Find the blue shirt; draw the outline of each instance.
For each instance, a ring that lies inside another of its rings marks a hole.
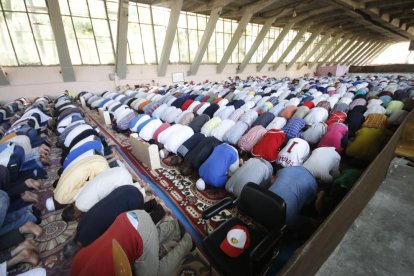
[[[299,118],[291,118],[287,123],[282,129],[285,133],[287,139],[296,138],[300,137],[300,132],[305,126],[305,122],[303,119]]]
[[[94,141],[89,141],[78,147],[70,152],[66,158],[63,165],[63,168],[66,169],[66,167],[78,157],[82,154],[90,150],[95,150],[103,154],[103,146],[101,141],[99,140],[92,140]]]
[[[281,197],[286,202],[286,222],[288,226],[294,225],[300,215],[300,212],[304,205],[310,203],[315,198],[318,186],[314,176],[305,168],[302,166],[291,166],[279,170],[276,175],[276,179],[269,189],[271,191]]]
[[[222,187],[226,184],[227,180],[227,172],[232,164],[235,163],[238,158],[237,154],[234,148],[229,145],[224,143],[219,145],[215,147],[213,151],[206,161],[203,163],[199,169],[199,174],[202,179],[208,184],[215,187]]]

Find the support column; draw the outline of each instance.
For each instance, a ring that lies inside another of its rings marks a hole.
[[[318,62],[319,67],[320,66],[326,63],[335,53],[337,51],[341,48],[346,40],[350,39],[350,36],[344,36],[342,40],[341,39],[341,43],[337,43],[337,44],[331,51],[330,50],[326,56],[325,54],[324,60],[323,58],[322,62]]]
[[[173,43],[177,30],[177,26],[182,6],[184,0],[172,0],[170,9],[171,8],[168,26],[166,32],[163,47],[160,58],[158,62],[158,76],[160,77],[165,76],[166,72]]]
[[[119,79],[126,79],[127,67],[126,63],[127,61],[127,44],[128,22],[128,8],[129,0],[120,0],[118,7],[118,18],[116,47],[115,60],[115,72]]]
[[[342,64],[342,62],[346,60],[359,46],[363,44],[366,40],[361,40],[357,42],[337,61],[333,63],[335,64],[333,65],[337,65]]]
[[[367,64],[379,55],[388,45],[388,44],[380,44],[372,50],[367,57],[368,58],[363,59],[360,63],[361,65],[365,65]]]
[[[361,54],[359,58],[355,59],[354,64],[355,65],[359,64],[362,60],[364,60],[368,58],[370,53],[378,47],[382,45],[382,43],[380,42],[374,42]]]
[[[310,52],[304,59],[304,60],[297,68],[298,70],[302,68],[303,67],[305,63],[309,62],[309,60],[323,45],[330,37],[333,32],[333,30],[329,30],[324,36],[314,47]],[[327,46],[323,49],[328,49],[328,46]]]
[[[318,36],[322,31],[322,29],[317,29],[319,30],[315,30],[309,38],[302,46],[296,54],[288,64],[287,63],[286,70],[289,70],[293,65],[302,55],[306,50],[313,42]]]
[[[364,54],[360,55],[360,57],[356,59],[355,58],[354,65],[360,64],[361,62],[369,59],[370,55],[374,54],[372,53],[374,52],[383,46],[384,45],[380,42],[375,42],[369,47],[368,47]]]
[[[242,73],[254,54],[262,42],[272,25],[275,21],[277,17],[272,17],[274,18],[267,19],[266,21],[255,40],[248,52],[245,56],[241,64],[238,66],[237,73]]]
[[[64,82],[71,82],[76,81],[75,75],[71,60],[66,38],[61,14],[59,5],[59,1],[51,0],[47,0],[51,25],[54,35],[60,64],[62,77]]]
[[[195,75],[197,72],[202,60],[209,43],[210,40],[222,10],[222,7],[218,7],[211,10],[211,11],[207,25],[202,37],[201,42],[197,50],[197,52],[194,59],[188,72],[188,75]]]
[[[338,48],[334,45],[336,45],[336,43],[342,39],[342,35],[338,34],[337,37],[333,38],[332,40],[321,52],[314,60],[311,64],[308,65],[309,68],[311,68],[318,63],[319,59],[320,59],[328,55],[332,52],[333,48]],[[345,39],[344,37],[343,39]]]
[[[349,65],[353,65],[355,61],[359,59],[359,58],[363,56],[367,49],[373,46],[372,43],[373,42],[368,42],[360,51],[360,52],[355,55],[349,62]]]
[[[355,42],[354,37],[351,37],[350,39],[336,55],[326,64],[326,66],[330,66],[331,65],[348,50],[353,46]]]
[[[364,62],[364,64],[369,64],[383,52],[389,45],[390,44],[387,44],[383,46],[378,48],[371,57]]]
[[[220,74],[224,69],[231,55],[238,43],[243,32],[250,20],[253,15],[253,13],[249,12],[245,12],[242,17],[238,24],[238,26],[232,37],[232,38],[226,49],[220,62],[217,67],[217,73]]]
[[[1,65],[0,67],[0,86],[10,85],[10,83],[6,75],[6,74],[3,69]]]
[[[282,31],[272,45],[266,54],[263,59],[257,67],[257,70],[258,72],[262,70],[264,66],[268,61],[285,37],[287,34],[293,27],[295,23],[294,22],[290,22],[284,27]]]
[[[364,40],[363,43],[358,46],[353,53],[346,58],[342,63],[343,64],[348,64],[351,59],[357,54],[360,52],[360,51],[365,45],[368,41],[369,40]]]
[[[287,48],[279,58],[275,65],[272,66],[268,69],[275,71],[281,65],[283,61],[300,40],[307,30],[308,28],[311,24],[306,24],[306,26],[302,27],[296,35],[294,39],[292,41]]]

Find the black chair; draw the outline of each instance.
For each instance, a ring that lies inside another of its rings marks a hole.
[[[235,206],[245,215],[249,216],[258,225],[252,226],[248,225],[238,218],[234,217],[225,222],[216,229],[208,236],[203,241],[203,247],[213,265],[219,269],[225,275],[264,275],[271,263],[277,257],[278,251],[278,245],[284,231],[285,227],[286,204],[282,198],[270,191],[253,183],[248,183],[243,189],[239,198],[235,200],[229,197],[210,207],[203,212],[203,219],[209,219],[225,209]],[[241,225],[249,228],[250,238],[250,246],[240,256],[233,258],[226,255],[220,248],[220,244],[226,237],[228,231],[235,225]]]

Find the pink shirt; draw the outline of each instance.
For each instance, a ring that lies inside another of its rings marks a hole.
[[[335,123],[328,126],[326,134],[324,135],[318,145],[318,147],[334,147],[337,152],[339,153],[343,151],[344,150],[341,145],[341,141],[348,131],[348,127],[344,124],[340,123]]]

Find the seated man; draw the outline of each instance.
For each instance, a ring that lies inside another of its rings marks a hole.
[[[87,247],[80,250],[73,259],[71,270],[71,275],[103,275],[107,274],[114,275],[115,271],[113,266],[112,247],[113,240],[117,241],[125,253],[133,269],[135,275],[172,275],[182,260],[192,249],[193,244],[189,234],[181,234],[179,225],[176,220],[165,221],[156,226],[149,215],[145,211],[139,210],[135,210],[120,214],[106,231],[96,240]],[[168,253],[163,258],[159,259],[159,250],[161,245],[173,240],[179,240],[178,244]]]
[[[318,187],[315,177],[303,166],[290,166],[278,170],[275,181],[269,189],[271,191],[281,197],[286,202],[286,223],[289,228],[298,228],[303,227],[304,220],[301,216],[300,213],[304,205],[310,203],[315,199]]]

